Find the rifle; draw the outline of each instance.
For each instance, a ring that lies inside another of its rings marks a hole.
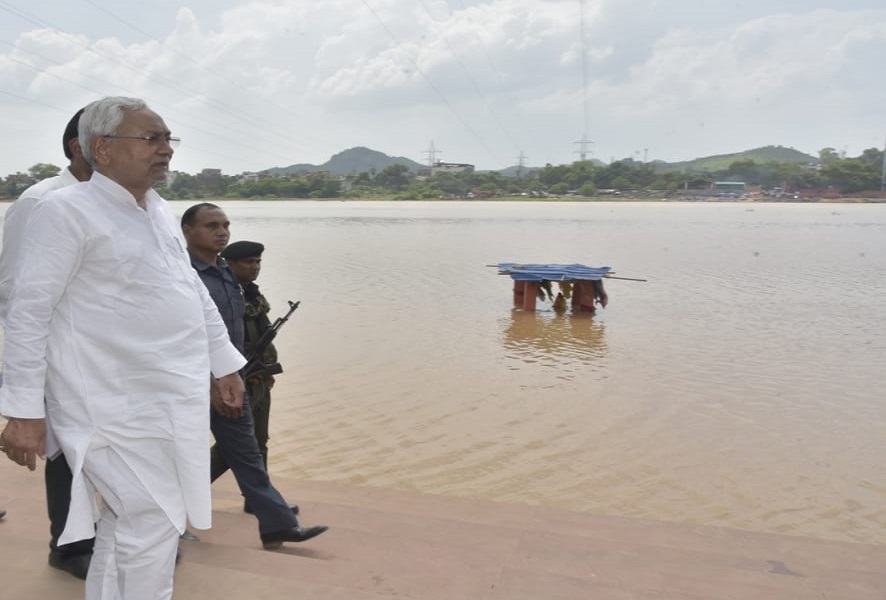
[[[263,375],[268,376],[281,373],[283,369],[279,362],[271,364],[265,364],[261,362],[261,358],[267,348],[272,342],[280,329],[299,306],[300,301],[294,302],[288,300],[289,308],[287,313],[282,317],[277,318],[273,323],[262,335],[253,347],[252,351],[247,358],[247,362],[241,371],[244,381],[247,379],[256,375]]]

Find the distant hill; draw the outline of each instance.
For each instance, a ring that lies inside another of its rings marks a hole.
[[[494,171],[505,177],[515,177],[519,176],[524,177],[530,176],[536,173],[542,169],[542,167],[523,166],[523,167],[515,165]],[[604,166],[607,164],[597,158],[589,158],[588,160],[596,166]],[[484,173],[489,171],[480,171]]]
[[[263,172],[272,175],[292,175],[321,172],[327,172],[334,175],[350,175],[365,172],[379,172],[391,165],[400,164],[407,166],[412,173],[427,166],[405,157],[392,157],[381,152],[364,147],[354,147],[334,155],[323,165],[296,164],[285,167],[274,167]],[[669,163],[662,161],[651,162],[657,172],[679,171],[690,172],[715,171],[727,169],[733,162],[741,160],[752,160],[758,163],[777,162],[804,164],[817,161],[817,157],[789,148],[778,146],[767,146],[742,152],[705,157],[687,161]],[[517,176],[518,172],[525,177],[541,168],[510,166],[497,171],[508,178]],[[605,164],[594,159],[595,164]]]
[[[747,160],[752,160],[757,163],[763,163],[774,162],[804,164],[818,161],[817,157],[793,149],[780,146],[766,146],[742,152],[705,157],[687,161],[668,163],[661,161],[653,161],[654,169],[660,172],[675,171],[696,172],[726,170],[734,161]]]
[[[530,176],[539,171],[541,169],[534,167],[527,167],[512,166],[496,171],[504,177],[518,177],[516,176],[526,177]]]
[[[403,157],[392,157],[380,152],[364,147],[355,147],[335,154],[325,163],[321,165],[297,164],[286,167],[276,167],[263,171],[271,175],[288,175],[321,172],[326,172],[336,175],[347,175],[374,171],[379,172],[391,165],[400,164],[407,166],[413,172],[425,166],[410,159]]]

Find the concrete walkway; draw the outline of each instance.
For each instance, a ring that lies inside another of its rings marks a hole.
[[[301,504],[303,524],[328,523],[330,531],[316,539],[269,552],[260,547],[255,518],[242,512],[242,501],[229,474],[214,485],[214,529],[200,532],[201,542],[182,542],[184,556],[176,576],[176,600],[232,599],[343,600],[803,600],[886,600],[886,547],[657,522],[362,487],[275,478],[275,483],[290,500]],[[46,565],[48,529],[41,472],[31,473],[5,459],[0,462],[0,507],[9,511],[0,524],[0,599],[82,599],[83,583]]]

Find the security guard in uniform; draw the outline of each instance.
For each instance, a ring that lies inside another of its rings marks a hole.
[[[297,505],[288,504],[271,482],[256,439],[251,408],[252,401],[248,388],[243,401],[243,410],[233,414],[222,406],[213,408],[210,415],[210,423],[215,442],[210,474],[212,481],[230,467],[249,507],[259,521],[260,538],[265,549],[274,549],[286,542],[304,542],[327,531],[328,527],[324,525],[301,527],[295,514],[299,512]],[[218,308],[233,343],[242,353],[247,354],[245,340],[245,299],[240,284],[227,262],[220,254],[228,244],[230,222],[222,209],[214,204],[203,202],[190,207],[182,214],[181,223],[192,265]]]
[[[250,358],[255,350],[255,344],[271,325],[269,303],[255,282],[261,270],[261,258],[265,247],[261,243],[249,241],[238,241],[229,245],[220,253],[238,280],[243,290],[246,307],[244,320],[245,330],[245,355]],[[266,468],[268,463],[269,417],[270,413],[271,393],[275,381],[273,375],[265,374],[257,374],[246,380],[247,392],[250,397],[256,437]],[[278,365],[277,349],[270,343],[259,358],[261,363],[267,365]],[[249,507],[244,504],[244,510],[250,512]]]

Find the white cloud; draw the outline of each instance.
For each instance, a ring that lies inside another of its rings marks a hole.
[[[726,6],[682,0],[403,0],[304,0],[300,2],[196,0],[181,8],[173,1],[129,6],[125,12],[109,0],[67,3],[14,1],[19,12],[0,15],[0,31],[13,45],[0,48],[0,92],[7,143],[0,152],[0,174],[23,170],[38,162],[61,162],[56,141],[71,112],[98,96],[117,94],[143,96],[185,140],[175,159],[176,168],[191,172],[210,166],[233,172],[304,162],[321,163],[337,152],[357,144],[422,161],[432,139],[444,160],[475,163],[480,168],[503,168],[524,152],[531,165],[575,160],[578,140],[587,132],[599,158],[632,156],[645,147],[650,159],[679,160],[779,143],[812,153],[825,146],[846,147],[851,155],[880,144],[886,126],[885,85],[877,75],[886,44],[886,10],[869,0],[834,2],[810,0],[775,3],[751,0]]]

